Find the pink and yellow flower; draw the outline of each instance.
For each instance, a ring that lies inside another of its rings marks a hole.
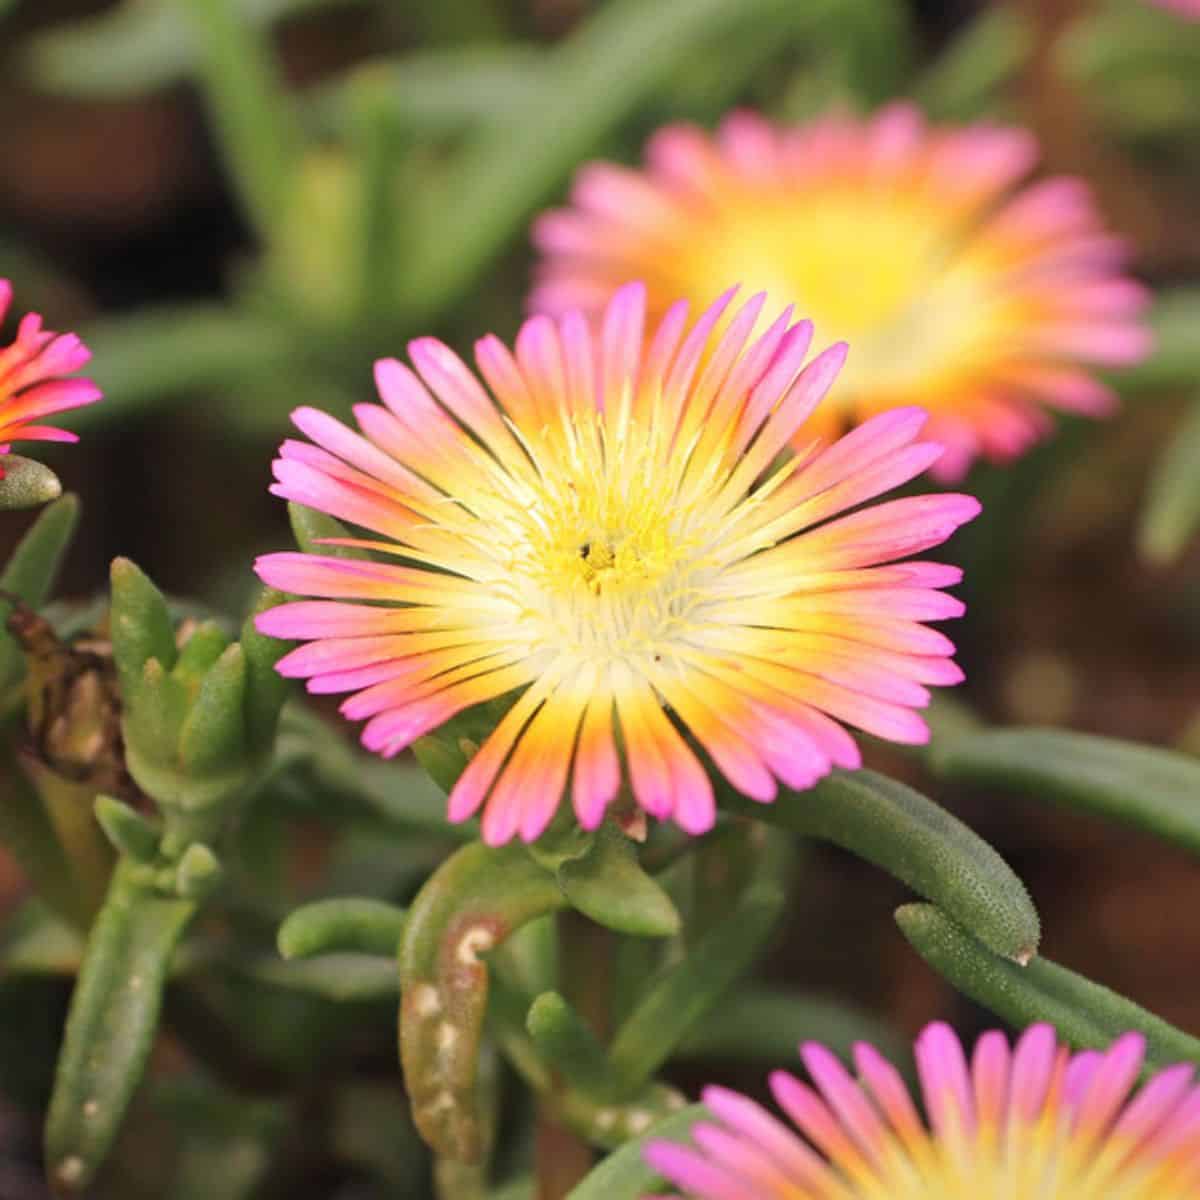
[[[43,441],[76,442],[77,435],[56,427],[33,423],[40,418],[93,403],[101,398],[101,392],[90,379],[67,377],[88,363],[91,354],[75,334],[60,334],[44,329],[40,315],[28,313],[19,322],[15,341],[0,350],[0,455],[9,453],[14,441]],[[0,323],[4,320],[11,304],[12,288],[8,280],[0,278]],[[0,479],[5,474],[0,461]]]
[[[1084,182],[1061,177],[1018,187],[1036,159],[1035,140],[1024,130],[979,125],[929,128],[912,105],[897,104],[868,119],[834,115],[795,128],[779,128],[748,112],[731,115],[713,136],[693,126],[667,126],[648,143],[644,170],[594,162],[578,172],[569,207],[542,215],[533,232],[543,256],[530,306],[552,314],[578,307],[596,315],[616,286],[631,277],[647,282],[651,314],[661,314],[680,295],[704,305],[733,282],[741,282],[809,315],[824,336],[847,340],[854,352],[837,393],[803,435],[819,427],[828,437],[883,411],[918,403],[930,412],[929,435],[948,448],[935,471],[943,478],[960,477],[975,456],[1011,460],[1049,431],[1048,407],[1100,416],[1113,408],[1114,396],[1087,368],[1135,363],[1149,351],[1149,335],[1139,320],[1147,294],[1121,271],[1123,244],[1105,231]]]
[[[531,318],[517,335],[514,354],[492,335],[476,344],[475,360],[487,388],[448,347],[428,337],[409,344],[411,363],[381,360],[375,372],[382,403],[357,406],[359,433],[311,407],[296,410],[293,422],[313,442],[287,441],[276,460],[274,493],[369,531],[353,544],[400,562],[278,552],[258,560],[257,573],[270,585],[311,599],[272,608],[257,619],[261,631],[307,643],[282,658],[278,669],[322,693],[353,692],[341,708],[348,719],[366,719],[363,744],[389,757],[468,707],[514,693],[518,698],[470,762],[448,798],[452,821],[483,811],[483,836],[491,844],[538,837],[568,790],[580,824],[594,829],[620,792],[650,814],[699,834],[714,822],[714,789],[695,747],[704,752],[734,788],[761,802],[774,800],[779,784],[806,789],[836,766],[857,767],[860,752],[839,721],[900,742],[924,742],[927,686],[959,682],[950,641],[923,622],[959,616],[963,605],[939,590],[961,578],[952,566],[898,560],[937,545],[979,510],[969,495],[922,495],[859,507],[923,472],[942,449],[919,438],[925,414],[904,408],[880,416],[833,445],[802,430],[841,368],[846,347],[835,344],[805,364],[813,329],[785,311],[752,341],[766,298],[758,295],[727,320],[731,291],[688,329],[686,301],[670,307],[651,339],[644,340],[645,289],[635,284],[617,291],[595,332],[581,313]],[[780,462],[789,441],[801,449]]]
[[[988,1032],[978,1042],[969,1064],[957,1036],[944,1024],[932,1024],[920,1036],[915,1047],[928,1128],[896,1069],[866,1044],[855,1047],[856,1080],[828,1050],[811,1042],[800,1049],[812,1086],[781,1070],[770,1077],[771,1092],[794,1129],[748,1098],[718,1087],[707,1088],[702,1099],[715,1119],[692,1127],[691,1146],[667,1141],[652,1142],[644,1152],[650,1165],[690,1200],[1191,1200],[1200,1194],[1200,1092],[1190,1065],[1162,1069],[1133,1094],[1144,1060],[1145,1042],[1139,1034],[1124,1035],[1105,1052],[1068,1053],[1047,1024],[1030,1027],[1012,1049],[1002,1032]]]

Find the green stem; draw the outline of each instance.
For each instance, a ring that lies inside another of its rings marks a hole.
[[[539,1102],[535,1140],[536,1192],[537,1200],[563,1200],[588,1174],[592,1166],[593,1156],[586,1142],[566,1128],[559,1120],[553,1100],[544,1096]]]
[[[597,1039],[607,1038],[611,1023],[610,983],[612,959],[612,940],[609,932],[575,911],[567,909],[557,915],[560,986],[562,993]],[[543,1097],[539,1103],[535,1155],[538,1200],[562,1200],[590,1171],[593,1161],[592,1153],[586,1141],[563,1126],[552,1094]]]

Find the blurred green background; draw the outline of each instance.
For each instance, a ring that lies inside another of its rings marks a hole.
[[[17,305],[87,337],[107,400],[72,421],[84,444],[44,454],[85,507],[62,592],[81,599],[98,590],[114,554],[130,555],[170,592],[238,612],[251,592],[250,557],[290,543],[282,505],[266,494],[271,456],[297,403],[341,411],[370,394],[371,359],[431,331],[463,351],[484,331],[513,335],[529,279],[528,219],[562,197],[574,168],[596,155],[634,162],[652,129],[675,118],[710,124],[737,103],[796,121],[837,103],[865,111],[895,96],[914,95],[934,119],[1025,122],[1040,136],[1046,169],[1086,175],[1110,220],[1136,247],[1136,272],[1158,289],[1159,354],[1120,381],[1124,411],[1106,424],[1074,423],[1011,471],[979,467],[966,486],[984,497],[988,513],[955,548],[969,569],[970,615],[959,631],[971,705],[996,721],[1057,724],[1200,751],[1200,548],[1189,535],[1200,508],[1200,30],[1137,0],[1028,0],[1006,4],[881,0],[0,0],[0,274],[14,281]],[[1002,850],[1029,885],[1046,921],[1046,953],[1121,990],[1187,1029],[1200,1031],[1200,876],[1183,852],[1025,799],[934,792]],[[889,918],[904,889],[859,861],[823,848],[809,857],[771,978],[852,1002],[908,1034],[939,1013],[969,1031],[984,1019],[913,956]],[[360,1197],[425,1195],[392,1064],[370,1037],[335,1105],[314,1089],[303,1128],[321,1127],[327,1154],[297,1155],[305,1178],[274,1174],[264,1195]],[[0,1199],[37,1197],[36,1124],[66,988],[10,979],[0,985]],[[261,1132],[279,1115],[252,1086],[236,1111],[188,1091],[184,1051],[168,1043],[155,1066],[171,1092],[131,1135],[144,1150],[183,1110],[231,1163],[240,1142],[250,1178]],[[297,836],[292,869],[302,874],[322,854],[320,830]],[[16,903],[26,885],[0,857],[0,908]],[[205,1158],[197,1159],[175,1196],[206,1196]],[[876,748],[874,762],[902,775],[916,767]],[[0,548],[15,542],[26,522],[11,516],[0,530]],[[753,1083],[761,1068],[744,1063],[730,1078]],[[111,1194],[142,1195],[127,1175]]]

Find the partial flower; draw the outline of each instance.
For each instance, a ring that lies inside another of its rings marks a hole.
[[[648,813],[699,834],[714,823],[714,793],[702,752],[733,787],[762,803],[774,800],[779,784],[806,789],[836,766],[858,767],[860,752],[839,721],[899,742],[924,742],[927,686],[959,682],[951,641],[923,623],[961,615],[962,603],[940,591],[961,578],[955,567],[897,560],[940,544],[980,507],[969,495],[926,495],[866,504],[920,474],[942,451],[920,437],[925,414],[909,407],[882,415],[831,446],[803,429],[840,370],[846,347],[835,344],[805,364],[813,329],[786,310],[752,341],[766,298],[760,294],[724,323],[732,290],[687,329],[687,302],[672,305],[649,341],[644,340],[645,291],[633,284],[616,292],[595,332],[580,312],[527,320],[511,352],[493,335],[477,342],[475,360],[486,387],[448,347],[428,337],[409,344],[411,363],[381,360],[375,374],[383,404],[357,406],[358,433],[311,407],[296,410],[292,420],[315,443],[287,441],[276,460],[273,493],[359,526],[372,536],[350,543],[402,561],[357,561],[304,553],[271,553],[256,564],[261,579],[284,591],[312,598],[261,614],[260,631],[307,643],[281,659],[278,669],[322,693],[351,692],[341,712],[365,721],[365,746],[389,757],[470,706],[511,694],[518,698],[467,767],[448,798],[450,819],[461,822],[483,808],[483,836],[491,844],[538,837],[568,790],[580,824],[594,829],[622,790]]]
[[[865,120],[843,114],[784,129],[746,111],[727,117],[714,136],[691,126],[667,126],[650,139],[643,170],[593,162],[578,172],[569,207],[542,215],[533,230],[542,258],[530,307],[553,314],[578,307],[597,315],[615,288],[630,277],[647,281],[651,315],[660,315],[680,295],[704,305],[733,281],[767,291],[775,303],[793,302],[827,336],[845,339],[855,350],[836,394],[805,432],[819,428],[830,437],[883,411],[918,403],[930,412],[929,436],[948,447],[935,472],[943,479],[959,478],[976,455],[1010,461],[1050,431],[1049,408],[1100,416],[1112,410],[1116,397],[1089,369],[1135,363],[1149,351],[1149,334],[1139,319],[1147,298],[1143,288],[1123,274],[1124,245],[1106,231],[1083,181],[1061,177],[1021,186],[1037,155],[1034,139],[1024,130],[986,125],[928,127],[914,106],[898,103]]]
[[[749,1098],[716,1086],[704,1090],[703,1101],[714,1117],[691,1128],[691,1146],[660,1140],[646,1147],[646,1160],[679,1191],[672,1200],[1087,1200],[1190,1200],[1200,1194],[1200,1093],[1192,1067],[1181,1065],[1158,1071],[1134,1094],[1144,1062],[1144,1039],[1135,1033],[1118,1038],[1108,1051],[1071,1054],[1048,1025],[1031,1026],[1011,1049],[1004,1033],[990,1031],[979,1040],[969,1063],[957,1036],[945,1024],[932,1024],[917,1038],[916,1053],[926,1125],[898,1071],[868,1045],[854,1047],[857,1080],[822,1046],[809,1042],[800,1049],[812,1086],[781,1070],[770,1075],[771,1092],[794,1129]]]
[[[1157,7],[1168,10],[1188,20],[1195,21],[1200,21],[1200,0],[1147,0],[1147,2]]]
[[[101,392],[89,378],[68,378],[89,361],[90,353],[74,333],[60,334],[43,328],[42,319],[38,314],[28,313],[19,322],[15,341],[0,350],[0,454],[7,454],[15,441],[43,441],[76,442],[77,435],[56,427],[35,423],[41,418],[93,403],[101,398]],[[0,278],[0,323],[6,318],[12,299],[12,287],[8,280]],[[0,478],[4,477],[3,464],[0,460]]]

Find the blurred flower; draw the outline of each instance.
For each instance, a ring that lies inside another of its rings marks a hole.
[[[957,1036],[944,1024],[932,1024],[917,1038],[916,1057],[930,1129],[925,1128],[900,1074],[868,1045],[855,1047],[856,1082],[830,1051],[810,1042],[800,1052],[815,1089],[782,1070],[770,1076],[772,1094],[803,1138],[750,1099],[718,1087],[707,1088],[702,1099],[716,1119],[692,1127],[694,1148],[666,1141],[651,1142],[645,1153],[651,1165],[690,1200],[883,1200],[1185,1200],[1200,1194],[1200,1087],[1194,1086],[1192,1066],[1176,1066],[1160,1071],[1131,1099],[1144,1059],[1144,1038],[1132,1033],[1118,1039],[1106,1053],[1091,1051],[1071,1055],[1047,1024],[1030,1027],[1011,1050],[1003,1033],[993,1031],[980,1038],[969,1066]]]
[[[749,347],[766,298],[754,297],[714,336],[734,293],[726,293],[685,336],[688,303],[676,303],[644,345],[645,288],[633,284],[616,292],[594,333],[581,313],[529,319],[517,335],[515,356],[493,335],[476,344],[476,362],[493,395],[446,346],[428,337],[409,344],[414,371],[392,359],[376,364],[383,404],[356,407],[361,436],[315,409],[298,408],[293,420],[317,445],[288,440],[275,464],[275,494],[362,527],[383,538],[347,543],[402,558],[398,564],[285,552],[258,560],[260,578],[287,592],[321,599],[284,605],[257,618],[263,633],[309,642],[281,659],[281,672],[308,678],[311,692],[354,692],[341,709],[351,719],[367,718],[363,744],[389,757],[468,707],[524,689],[450,792],[450,819],[465,820],[485,804],[483,835],[492,845],[541,834],[568,784],[580,824],[594,829],[621,788],[624,766],[640,808],[698,834],[714,823],[713,785],[668,709],[737,789],[762,802],[774,799],[778,783],[807,788],[836,765],[858,766],[856,743],[832,717],[889,739],[922,743],[929,731],[913,709],[929,702],[925,685],[960,681],[948,639],[920,623],[960,615],[961,603],[937,590],[961,578],[951,566],[894,561],[942,542],[980,506],[963,494],[910,497],[833,518],[920,474],[942,450],[917,439],[925,414],[910,408],[880,416],[831,447],[814,438],[796,456],[776,461],[836,378],[846,347],[835,344],[802,368],[813,330],[786,311]]]
[[[1158,7],[1172,12],[1192,21],[1200,21],[1200,0],[1148,0],[1148,2]]]
[[[101,392],[91,380],[84,378],[65,378],[88,362],[91,354],[76,335],[56,333],[43,329],[40,315],[29,313],[20,320],[15,342],[0,350],[0,454],[8,454],[13,441],[45,441],[76,442],[77,435],[55,427],[30,423],[39,418],[91,404],[101,398]],[[12,298],[12,287],[8,280],[0,278],[0,323],[6,317]],[[0,462],[0,479],[5,475]]]
[[[845,339],[854,349],[835,402],[824,406],[818,425],[828,436],[881,411],[916,402],[930,411],[929,435],[948,447],[936,470],[942,478],[959,478],[976,454],[1007,461],[1023,452],[1052,426],[1045,406],[1100,416],[1115,403],[1111,392],[1082,367],[1131,364],[1149,352],[1149,335],[1137,319],[1147,299],[1142,287],[1120,274],[1123,245],[1104,231],[1084,182],[1058,177],[1013,190],[1035,161],[1036,144],[1025,130],[980,126],[927,128],[914,106],[897,104],[866,120],[834,115],[797,128],[778,129],[750,112],[729,116],[714,137],[689,125],[664,128],[649,141],[644,171],[595,162],[577,175],[570,208],[545,213],[534,226],[534,240],[545,256],[531,300],[532,309],[553,314],[576,306],[596,314],[616,286],[630,277],[646,280],[653,315],[681,295],[703,304],[734,281],[765,290],[779,304],[791,302],[812,318],[821,336]]]

